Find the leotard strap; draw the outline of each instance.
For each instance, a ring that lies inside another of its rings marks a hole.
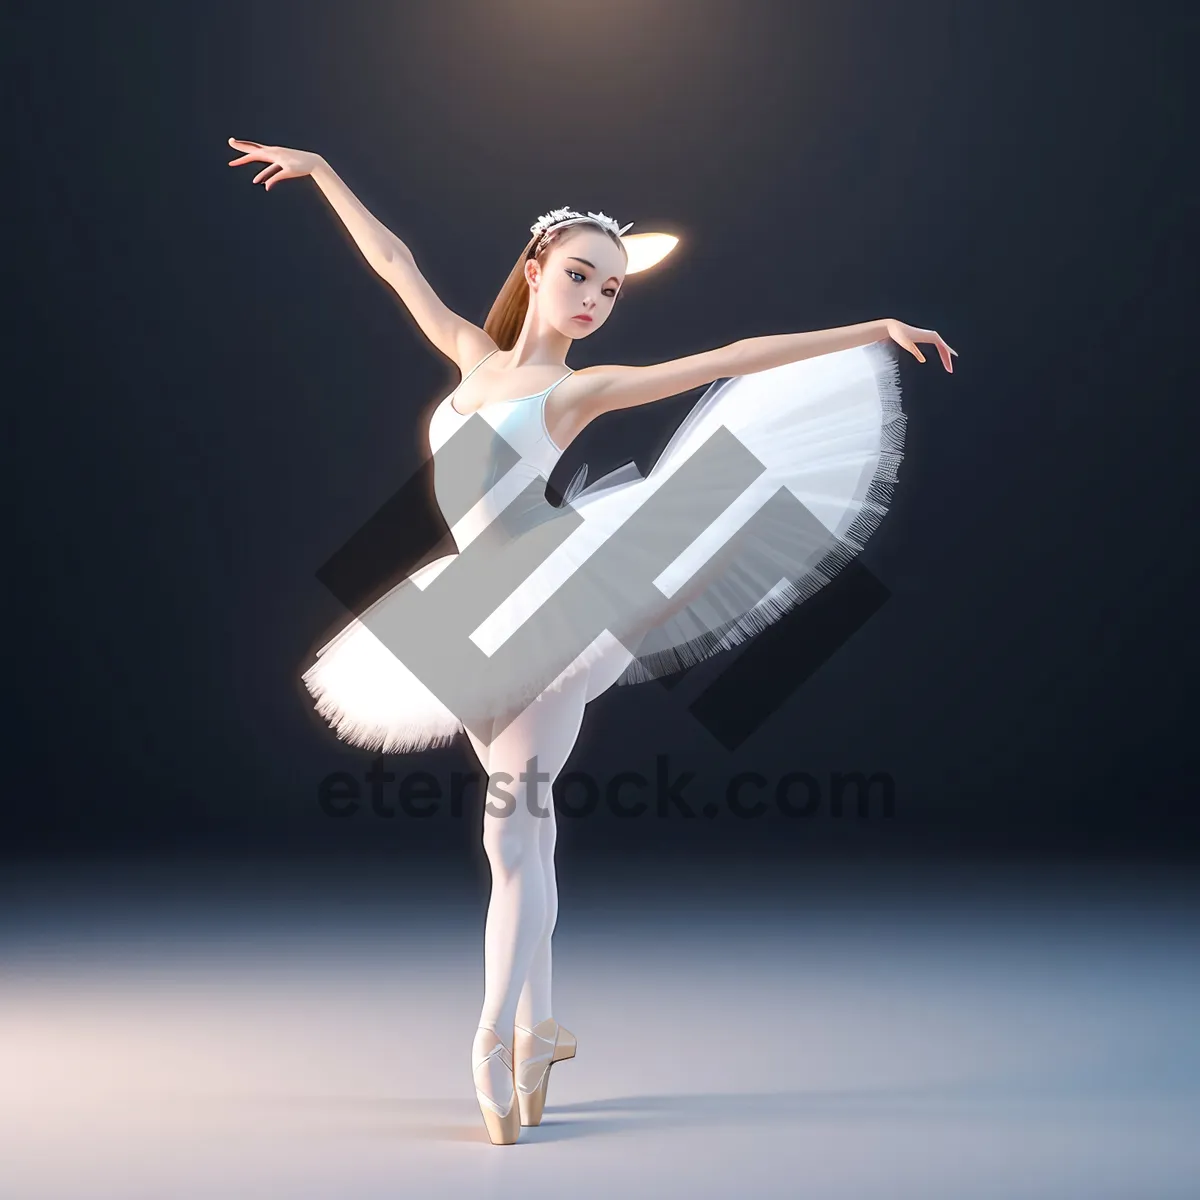
[[[475,365],[463,378],[458,386],[461,387],[481,365],[496,353],[499,352],[499,347],[488,354]]]
[[[558,454],[564,453],[551,436],[545,418],[545,406],[551,392],[562,382],[575,372],[569,369],[566,374],[554,383],[542,394],[539,406],[539,413],[543,432],[546,439]]]

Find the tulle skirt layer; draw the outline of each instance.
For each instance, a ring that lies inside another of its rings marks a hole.
[[[560,509],[544,502],[544,482],[527,490],[460,553],[439,558],[394,587],[322,648],[303,678],[321,713],[343,740],[390,753],[443,744],[466,728],[486,743],[539,695],[586,671],[589,700],[614,683],[635,683],[680,670],[749,638],[821,588],[857,554],[886,512],[903,452],[904,426],[896,361],[886,344],[874,344],[721,381],[702,395],[645,478],[630,463],[589,485],[577,477]]]

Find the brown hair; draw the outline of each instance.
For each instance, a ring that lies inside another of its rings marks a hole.
[[[525,276],[525,265],[533,257],[543,266],[551,249],[560,242],[567,239],[580,229],[603,229],[600,225],[589,222],[579,222],[551,233],[544,246],[535,255],[534,251],[540,235],[531,237],[503,285],[484,322],[484,330],[501,351],[513,348],[524,323],[528,308],[529,286]],[[604,229],[621,248],[628,255],[620,237]],[[617,297],[624,291],[623,285]]]

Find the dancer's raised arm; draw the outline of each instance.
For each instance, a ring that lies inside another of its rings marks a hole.
[[[473,363],[494,347],[484,331],[446,307],[420,271],[408,246],[370,213],[320,154],[231,138],[229,144],[244,153],[230,162],[231,167],[259,161],[269,165],[253,179],[254,183],[263,182],[266,191],[279,181],[311,175],[345,226],[371,268],[394,289],[430,342],[442,353],[462,367],[465,362]]]
[[[576,375],[587,388],[581,389],[578,403],[588,421],[605,412],[640,405],[679,394],[722,378],[750,374],[797,361],[888,339],[895,341],[922,362],[926,361],[916,343],[935,344],[946,371],[952,371],[951,356],[956,354],[935,331],[913,327],[893,319],[883,319],[855,325],[816,331],[748,338],[707,352],[645,366],[599,365],[580,370]]]

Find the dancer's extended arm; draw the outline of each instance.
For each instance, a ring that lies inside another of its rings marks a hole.
[[[311,175],[373,270],[393,288],[430,342],[442,353],[460,365],[475,363],[494,346],[484,331],[447,307],[421,273],[408,246],[371,214],[320,154],[230,138],[229,144],[245,153],[228,165],[262,162],[269,164],[253,181],[263,181],[266,190],[281,180]]]
[[[849,326],[816,331],[748,338],[707,352],[645,366],[601,365],[577,371],[579,403],[589,420],[607,411],[636,406],[679,394],[722,378],[750,374],[804,359],[841,351],[887,339],[894,340],[924,363],[924,356],[917,348],[917,343],[935,344],[946,370],[952,371],[951,355],[956,354],[935,331],[910,326],[893,319],[883,319]]]
[[[371,266],[397,293],[426,337],[440,352],[460,366],[474,364],[494,346],[483,330],[452,310],[441,300],[419,268],[409,247],[370,213],[323,158],[312,173],[314,180],[345,225]]]

